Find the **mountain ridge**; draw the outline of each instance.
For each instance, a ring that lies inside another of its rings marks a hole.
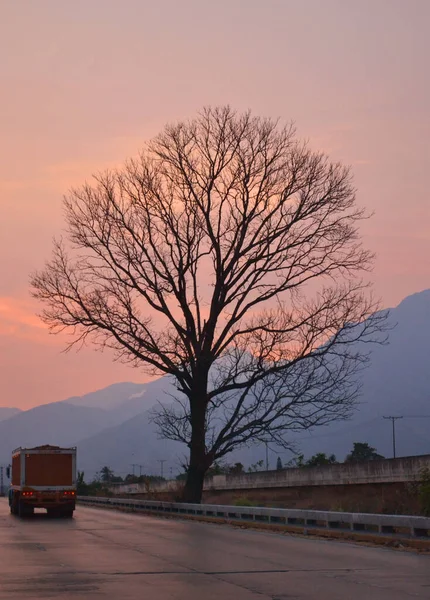
[[[22,412],[21,409],[13,407],[1,407],[0,405],[0,422],[1,422],[14,416]]]
[[[384,416],[404,416],[396,424],[398,456],[430,453],[430,439],[427,432],[430,425],[430,378],[428,341],[430,337],[430,289],[410,295],[390,310],[390,322],[395,325],[389,334],[389,343],[384,346],[374,345],[369,366],[362,375],[362,396],[351,419],[289,436],[296,449],[309,456],[318,452],[333,453],[342,460],[351,449],[354,441],[368,442],[384,455],[390,458],[392,451],[392,435],[391,422],[383,419]],[[121,474],[130,473],[132,464],[143,464],[149,473],[160,474],[160,460],[165,461],[165,473],[178,472],[188,449],[179,443],[159,439],[150,418],[150,408],[175,391],[174,381],[168,377],[162,377],[144,384],[128,382],[118,383],[85,395],[71,398],[18,413],[0,422],[0,463],[12,445],[16,447],[36,438],[44,444],[55,438],[60,445],[72,439],[78,446],[78,459],[79,467],[93,474],[106,464]],[[239,450],[227,457],[228,462],[239,460],[248,466],[265,458],[265,448],[261,445]],[[273,464],[279,454],[285,464],[293,455],[279,448],[272,447],[269,452],[269,460]],[[28,434],[36,429],[48,414],[51,426],[37,432],[40,436]],[[59,405],[72,408],[58,409]],[[57,429],[57,436],[51,433]]]

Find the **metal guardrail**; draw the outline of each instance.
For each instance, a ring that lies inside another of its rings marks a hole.
[[[382,534],[400,534],[413,537],[430,537],[430,518],[417,516],[399,515],[391,515],[311,510],[215,505],[174,503],[151,500],[135,500],[127,498],[108,498],[79,496],[77,500],[83,504],[107,506],[159,514],[182,515],[190,515],[234,521],[268,523],[289,526],[297,526],[305,529],[316,528],[322,528],[339,531],[370,532]]]

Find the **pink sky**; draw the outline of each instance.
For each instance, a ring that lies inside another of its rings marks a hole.
[[[28,276],[50,256],[51,240],[63,227],[61,199],[70,186],[82,183],[95,171],[122,162],[169,121],[189,117],[204,105],[229,104],[240,110],[250,108],[257,114],[295,120],[300,136],[353,168],[360,202],[377,214],[362,228],[366,244],[378,254],[373,278],[376,292],[387,307],[397,304],[405,296],[430,287],[430,209],[428,179],[430,153],[429,0],[220,0],[211,3],[200,0],[76,0],[24,0],[2,3],[0,30],[0,347],[0,405],[25,408],[88,392],[122,380],[145,381],[145,375],[88,349],[80,353],[62,354],[63,339],[50,337],[34,315],[37,309],[28,294]]]

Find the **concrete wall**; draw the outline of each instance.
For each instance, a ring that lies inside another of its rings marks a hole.
[[[341,511],[383,514],[403,514],[418,515],[422,514],[422,503],[414,485],[408,482],[398,483],[377,483],[322,486],[309,486],[266,488],[258,488],[239,490],[208,490],[203,493],[203,501],[207,504],[219,504],[234,505],[245,502],[255,506],[317,510]],[[180,494],[158,493],[153,496],[159,499],[168,500],[172,498],[179,498]],[[141,498],[150,498],[146,495]]]
[[[251,473],[240,475],[217,475],[207,482],[205,489],[226,490],[273,488],[359,484],[407,482],[414,481],[425,467],[430,469],[430,455],[371,461],[355,464],[342,464],[308,468],[299,468],[265,472]]]
[[[339,486],[363,484],[407,483],[418,480],[423,469],[430,469],[430,455],[416,456],[365,462],[357,464],[343,464],[309,468],[286,469],[281,471],[274,471],[251,473],[240,475],[220,475],[206,480],[204,488],[206,492],[219,491],[232,491],[283,488],[294,488],[322,486]],[[144,494],[156,492],[174,492],[178,490],[178,484],[175,480],[153,485],[149,489],[143,484],[127,484],[111,487],[112,491],[116,494]]]

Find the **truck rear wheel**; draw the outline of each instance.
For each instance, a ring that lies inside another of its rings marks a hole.
[[[18,514],[17,504],[18,498],[16,494],[13,490],[10,490],[9,495],[9,501],[10,513],[14,515]]]
[[[18,514],[20,518],[27,516],[33,515],[34,513],[34,507],[26,505],[23,501],[19,501],[18,506]]]

